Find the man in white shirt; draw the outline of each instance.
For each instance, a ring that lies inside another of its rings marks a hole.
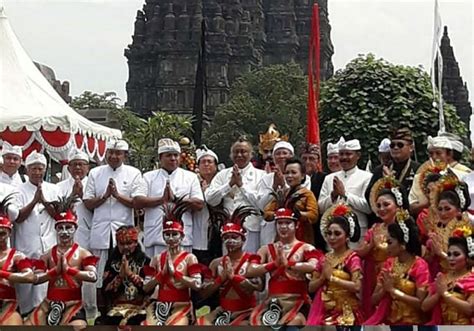
[[[334,173],[342,170],[339,159],[339,148],[340,144],[345,140],[341,137],[339,141],[338,142],[334,144],[332,143],[328,143],[327,148],[327,165],[330,173]]]
[[[193,254],[198,258],[199,262],[208,265],[215,258],[222,256],[222,243],[220,237],[220,229],[213,227],[211,228],[209,223],[210,213],[206,202],[202,209],[193,213]],[[218,172],[218,156],[211,150],[204,146],[201,148],[196,150],[196,161],[198,166],[201,189],[204,194],[212,180]]]
[[[151,258],[160,254],[167,248],[162,235],[163,221],[163,214],[162,205],[175,199],[183,197],[189,204],[191,210],[196,211],[201,210],[204,204],[204,200],[203,196],[197,175],[194,173],[179,167],[181,149],[178,143],[168,138],[164,138],[159,141],[158,153],[161,168],[145,173],[143,178],[140,182],[139,188],[133,195],[135,208],[140,209],[145,208],[144,229],[144,241],[146,254]],[[189,212],[185,212],[182,218],[184,225],[184,231],[185,235],[182,244],[184,250],[191,252],[193,244],[193,215]]]
[[[19,187],[19,185],[27,181],[26,176],[19,175],[18,169],[20,168],[22,159],[22,150],[21,146],[13,146],[4,140],[1,154],[3,162],[1,171],[0,172],[0,182],[11,185],[15,187]]]
[[[340,199],[344,199],[357,215],[361,231],[361,238],[363,238],[368,226],[367,216],[371,211],[370,207],[364,195],[372,176],[370,172],[365,171],[358,168],[357,164],[360,158],[361,143],[356,139],[348,141],[341,141],[339,147],[339,158],[342,170],[328,175],[324,180],[318,204],[323,213]]]
[[[86,187],[89,169],[89,158],[86,152],[74,149],[71,153],[68,162],[68,170],[71,176],[67,179],[57,183],[61,196],[65,197],[75,195],[79,200],[74,206],[77,217],[77,229],[75,233],[75,241],[84,249],[90,250],[90,234],[92,218],[92,212],[86,208],[82,200],[85,186]],[[87,319],[92,319],[96,317],[97,313],[96,292],[94,283],[88,282],[84,282],[82,288],[84,304]]]
[[[272,192],[277,191],[278,188],[287,186],[284,175],[286,162],[294,156],[294,148],[288,141],[279,141],[273,146],[272,157],[275,163],[275,166],[272,172],[265,174],[260,181],[257,187],[257,192],[259,204],[259,209],[263,212],[266,206],[271,202],[273,198],[271,194]],[[262,246],[274,242],[276,234],[276,226],[275,222],[268,222],[262,219],[260,237],[260,245]],[[306,175],[305,181],[303,185],[306,189],[311,189],[311,182],[310,177]]]
[[[39,259],[41,255],[48,251],[56,242],[56,233],[54,227],[55,223],[53,218],[54,210],[49,204],[49,202],[58,200],[60,194],[57,185],[42,181],[47,169],[47,161],[44,155],[34,151],[26,158],[25,163],[29,180],[19,186],[19,192],[18,201],[20,209],[19,215],[15,221],[14,228],[14,244],[16,249],[24,254],[31,259]],[[47,284],[36,285],[28,284],[21,284],[17,287],[20,309],[22,313],[27,313],[40,304],[46,295]]]
[[[231,146],[231,158],[234,163],[233,167],[227,168],[219,172],[212,181],[210,186],[205,193],[205,197],[208,204],[212,206],[216,206],[223,202],[223,206],[231,215],[236,208],[242,206],[248,206],[259,210],[259,204],[257,194],[257,186],[264,175],[265,171],[255,168],[250,161],[252,157],[252,146],[250,142],[244,139],[240,139]],[[251,215],[245,221],[244,226],[248,231],[248,236],[243,248],[245,251],[255,253],[260,247],[260,224],[262,220],[261,216]]]
[[[109,251],[115,247],[115,233],[118,228],[123,225],[134,225],[132,196],[137,191],[141,177],[140,171],[134,167],[124,164],[129,148],[128,143],[123,140],[112,140],[107,143],[107,148],[106,157],[107,165],[100,166],[95,168],[90,171],[85,191],[83,197],[84,204],[89,210],[93,211],[92,223],[90,235],[90,247],[92,254],[100,258],[98,265],[98,280],[95,287],[102,288],[102,278]]]

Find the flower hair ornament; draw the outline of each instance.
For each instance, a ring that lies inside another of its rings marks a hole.
[[[407,210],[403,209],[399,209],[396,213],[396,220],[403,233],[403,240],[405,244],[408,244],[410,236],[410,232],[408,227],[406,223],[406,220],[408,220],[410,216]]]
[[[396,203],[398,207],[403,207],[403,196],[400,190],[400,184],[398,180],[393,176],[384,176],[375,182],[371,189],[370,194],[369,200],[372,211],[377,215],[377,211],[376,202],[378,197],[381,191],[387,189],[391,191],[396,199]]]
[[[445,172],[447,168],[447,164],[443,162],[439,161],[436,161],[428,160],[420,166],[417,172],[418,178],[418,183],[423,192],[427,191],[426,190],[426,186],[427,186],[426,180],[430,174],[438,174],[443,175]]]
[[[465,210],[467,206],[467,201],[462,188],[462,184],[456,175],[449,169],[448,169],[446,173],[439,179],[437,183],[436,188],[433,193],[433,203],[437,206],[439,202],[439,197],[442,192],[447,191],[454,191],[458,197],[460,202],[460,209]]]
[[[474,241],[472,235],[472,230],[470,226],[462,226],[464,227],[457,228],[453,231],[452,236],[452,237],[456,237],[460,238],[464,237],[466,240],[468,251],[468,255],[470,258],[474,258]]]
[[[354,214],[351,208],[346,204],[342,203],[338,203],[327,210],[323,215],[321,221],[321,225],[320,225],[323,236],[326,232],[328,225],[334,218],[338,217],[342,217],[346,219],[349,225],[349,238],[353,237],[355,233],[355,226],[356,226],[354,218]]]

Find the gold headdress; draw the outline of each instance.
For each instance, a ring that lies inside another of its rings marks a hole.
[[[370,206],[373,212],[377,215],[377,210],[376,203],[378,196],[382,190],[386,189],[391,190],[396,199],[396,203],[398,207],[403,208],[403,196],[399,188],[400,184],[398,180],[396,180],[394,176],[384,176],[375,182],[371,189],[370,194],[369,203],[370,201]]]
[[[423,192],[423,194],[425,194],[427,186],[426,180],[429,175],[432,174],[442,174],[447,168],[447,164],[443,162],[437,161],[428,160],[420,166],[417,172],[418,176],[418,183]]]
[[[276,130],[276,126],[272,123],[269,127],[266,133],[262,134],[259,135],[259,152],[262,156],[263,155],[265,150],[271,150],[277,141],[288,141],[289,137],[286,135],[280,136],[280,132]]]

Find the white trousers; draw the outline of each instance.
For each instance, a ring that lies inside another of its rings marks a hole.
[[[35,308],[40,305],[41,302],[45,299],[47,292],[48,282],[41,284],[37,285],[29,284],[16,284],[15,286],[18,300],[21,314],[27,313],[31,311]]]
[[[248,231],[247,234],[246,240],[243,246],[243,251],[251,253],[257,253],[258,249],[261,247],[260,242],[260,231],[258,232]]]
[[[276,226],[275,222],[268,222],[264,221],[261,223],[260,238],[260,245],[263,246],[274,242],[277,233],[276,232]]]

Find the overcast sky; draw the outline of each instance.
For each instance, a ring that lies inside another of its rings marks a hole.
[[[124,103],[126,98],[125,85],[128,78],[128,68],[122,52],[131,41],[136,10],[140,9],[146,0],[3,0],[7,16],[21,43],[33,60],[48,65],[54,69],[58,79],[71,81],[71,95],[78,95],[87,89],[96,92],[115,91]],[[410,65],[423,65],[428,71],[430,67],[433,30],[433,16],[434,0],[329,0],[329,18],[332,28],[331,37],[335,51],[333,62],[336,69],[343,68],[348,62],[359,54],[371,52],[394,63]],[[440,0],[441,13],[443,24],[449,26],[449,33],[463,78],[467,82],[472,103],[474,77],[473,0]]]

